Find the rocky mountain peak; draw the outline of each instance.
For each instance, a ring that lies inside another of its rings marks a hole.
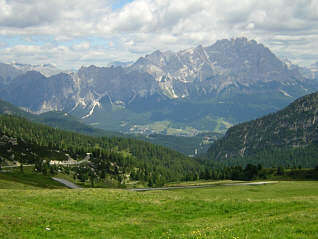
[[[30,64],[12,63],[11,65],[15,68],[25,73],[29,71],[37,71],[41,73],[43,75],[47,77],[49,77],[60,73],[65,71],[59,69],[54,65],[49,63],[43,64],[32,65]]]
[[[217,40],[211,47],[213,46],[214,49],[218,49],[223,50],[229,48],[243,48],[247,47],[256,46],[258,45],[263,46],[262,44],[258,44],[255,40],[248,40],[247,38],[243,37],[239,38],[237,38],[227,39]]]
[[[233,122],[249,119],[278,109],[297,97],[308,93],[318,87],[314,85],[314,81],[308,83],[305,77],[299,74],[298,69],[290,69],[272,53],[269,49],[255,41],[244,38],[239,39],[221,40],[208,47],[199,46],[176,52],[159,50],[140,58],[133,64],[127,67],[115,66],[108,67],[84,66],[72,74],[59,74],[49,77],[35,71],[26,73],[17,70],[11,67],[18,74],[10,84],[3,86],[3,76],[9,75],[0,71],[0,94],[5,100],[36,112],[42,112],[52,110],[63,110],[74,112],[81,118],[85,117],[85,120],[94,119],[95,115],[101,117],[89,123],[103,124],[102,118],[107,114],[111,115],[134,114],[133,118],[137,119],[140,111],[150,118],[142,121],[145,125],[157,119],[195,122],[199,119],[207,125],[217,117]],[[126,130],[131,130],[131,124],[140,124],[140,122],[127,121],[126,115],[120,119]],[[192,127],[198,127],[199,123],[195,123]],[[145,112],[146,108],[153,113]],[[197,101],[197,106],[192,102]]]
[[[288,76],[289,72],[284,63],[277,58],[268,48],[261,44],[260,44],[253,40],[248,40],[245,38],[237,38],[239,39],[224,40],[218,41],[214,44],[206,48],[205,48],[210,60],[220,67],[227,69],[231,77],[235,76],[238,82],[246,84],[254,83],[257,81],[266,81],[266,82],[275,80],[284,81],[288,80],[290,77]],[[302,78],[298,74],[296,78]]]

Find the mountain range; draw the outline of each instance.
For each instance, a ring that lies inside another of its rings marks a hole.
[[[208,47],[201,46],[177,52],[168,51],[164,52],[156,51],[139,59],[133,63],[125,64],[117,63],[109,67],[98,67],[94,66],[82,67],[76,72],[69,73],[56,70],[56,74],[49,74],[55,66],[43,65],[39,68],[14,64],[0,64],[0,92],[1,98],[28,111],[39,113],[51,111],[64,111],[84,122],[99,128],[127,133],[133,133],[150,135],[158,133],[172,135],[192,136],[205,132],[225,133],[228,128],[234,124],[259,117],[265,114],[279,110],[297,98],[318,89],[317,69],[315,64],[311,69],[302,68],[282,61],[277,57],[265,46],[255,41],[244,38],[220,40]]]

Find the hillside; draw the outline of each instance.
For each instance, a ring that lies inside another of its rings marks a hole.
[[[312,167],[318,165],[318,93],[314,93],[298,99],[283,110],[277,112],[258,119],[237,125],[229,129],[226,134],[222,139],[215,142],[210,148],[208,152],[210,158],[215,160],[222,161],[229,163],[234,161],[239,162],[258,162],[264,165],[273,166],[278,165]]]
[[[70,157],[78,161],[86,160],[89,165],[77,167],[74,173],[84,181],[93,176],[97,180],[104,179],[106,174],[122,183],[131,180],[136,180],[145,182],[149,182],[150,185],[161,184],[167,181],[176,180],[183,180],[187,177],[191,177],[198,174],[201,168],[198,161],[186,157],[182,154],[164,147],[129,138],[115,137],[111,138],[105,137],[93,137],[70,132],[64,131],[39,124],[33,123],[25,119],[14,116],[2,115],[0,118],[0,155],[3,162],[17,161],[21,163],[34,163],[40,172],[43,169],[48,170],[47,166],[47,162],[51,160],[65,160]]]
[[[66,187],[52,179],[50,175],[45,175],[34,172],[32,167],[24,167],[23,173],[21,173],[19,168],[9,168],[10,172],[7,167],[0,171],[0,189],[10,189],[19,190],[23,189],[24,190],[29,189],[27,190],[42,189],[66,189]]]
[[[94,136],[122,136],[122,134],[115,132],[98,129],[85,124],[79,121],[79,120],[64,112],[58,111],[52,111],[40,114],[32,114],[9,103],[0,99],[0,114],[7,115],[13,115],[26,118],[31,121],[44,124],[52,127],[74,132]]]

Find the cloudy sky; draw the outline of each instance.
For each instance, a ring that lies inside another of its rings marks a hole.
[[[130,61],[158,49],[163,51],[168,50],[176,51],[200,45],[207,46],[212,44],[219,39],[240,37],[244,36],[264,44],[280,57],[287,57],[295,63],[303,65],[309,65],[318,60],[318,0],[209,0],[116,0],[0,0],[0,62],[14,62],[34,64],[45,63],[52,63],[63,69],[77,68],[83,65],[94,65],[104,66],[113,61]]]

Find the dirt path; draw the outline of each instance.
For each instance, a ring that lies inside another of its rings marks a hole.
[[[198,185],[180,186],[163,187],[157,188],[141,188],[127,189],[130,191],[142,192],[146,191],[165,190],[185,189],[202,188],[214,187],[221,186],[254,186],[270,184],[275,184],[279,182],[277,181],[266,181],[262,182],[253,182],[235,183],[226,183],[214,184]]]
[[[64,179],[56,178],[52,177],[52,179],[63,184],[69,188],[72,189],[80,189],[82,188],[69,181]]]

